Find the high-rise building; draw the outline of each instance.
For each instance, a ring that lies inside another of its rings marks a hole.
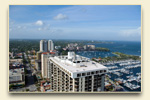
[[[54,44],[52,40],[48,40],[48,51],[51,51],[52,50],[53,52],[54,48]]]
[[[37,52],[37,58],[35,62],[36,62],[36,68],[39,72],[41,70],[43,74],[42,73],[43,78],[46,78],[45,73],[47,72],[43,71],[45,72],[42,71],[46,69],[45,67],[44,69],[42,68],[46,66],[45,62],[46,60],[45,59],[46,55],[44,55],[44,53],[48,53],[52,52],[53,54],[54,50],[54,44],[52,40],[41,40],[40,43],[40,50],[41,51]]]
[[[53,50],[54,50],[54,44],[52,40],[47,40],[49,41],[45,40],[41,40],[40,43],[40,51],[43,52],[47,52]]]
[[[47,69],[48,63],[48,58],[51,57],[58,56],[58,53],[56,52],[42,52],[41,57],[41,73],[43,78],[48,78],[48,70],[47,72],[48,67]]]
[[[39,72],[41,69],[41,56],[42,52],[38,51],[36,54],[36,57],[37,55],[35,62],[36,68]]]
[[[43,52],[43,41],[45,40],[41,40],[40,43],[40,51]]]
[[[48,65],[47,69],[48,73],[48,78],[50,78],[51,86],[52,90],[58,92],[91,92],[104,91],[105,75],[106,74],[108,70],[107,67],[104,66],[100,64],[90,60],[91,59],[81,56],[77,55],[76,56],[74,52],[68,52],[68,55],[66,56],[61,56],[49,57],[48,60]]]
[[[41,56],[41,73],[43,78],[47,78],[48,74],[47,76],[47,71],[48,61],[48,57],[50,57],[50,52],[43,52]]]

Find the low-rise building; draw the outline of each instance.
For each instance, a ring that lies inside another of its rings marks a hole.
[[[42,82],[41,80],[41,92],[51,92],[52,90],[51,89],[51,85],[49,81],[47,81],[43,80]]]
[[[16,85],[21,84],[19,85],[24,84],[25,84],[25,80],[24,67],[25,66],[21,65],[19,66],[14,66],[9,68],[9,84],[13,84]]]

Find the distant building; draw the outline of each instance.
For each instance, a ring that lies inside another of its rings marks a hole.
[[[41,70],[41,56],[42,52],[38,51],[36,54],[36,58],[35,62],[36,68],[37,70]]]
[[[52,40],[47,40],[49,41],[45,40],[41,40],[40,43],[40,51],[43,52],[47,52],[53,50],[54,50],[54,44]]]
[[[17,62],[21,64],[22,63],[22,59],[9,59],[9,62],[12,63],[16,63]]]
[[[25,79],[24,70],[24,66],[22,65],[18,66],[14,66],[9,68],[9,84],[15,84],[13,85],[21,84],[25,84]]]
[[[46,64],[44,62],[46,61],[42,59],[45,59],[45,55],[43,54],[47,53],[51,53],[51,55],[55,54],[57,54],[52,52],[56,51],[54,49],[54,44],[52,40],[41,40],[40,43],[40,50],[41,51],[37,52],[36,56],[37,58],[35,62],[36,66],[36,68],[38,71],[42,71],[43,75],[42,73],[42,76],[45,77],[45,74],[43,72],[43,68],[41,67],[46,66],[42,64]],[[45,68],[44,69],[45,71]]]
[[[41,60],[35,60],[35,67],[37,71],[41,71]]]
[[[76,43],[71,43],[67,45],[69,46],[67,47],[75,47],[79,45]]]
[[[77,46],[76,49],[77,50],[83,50],[83,47],[81,47]]]
[[[37,56],[35,55],[29,55],[27,56],[31,59],[36,59]]]
[[[84,50],[95,50],[95,45],[85,45],[83,46]]]
[[[94,50],[95,49],[95,45],[87,45],[88,48],[89,46],[89,48]]]
[[[41,60],[41,56],[42,52],[40,52],[40,51],[36,53],[36,55],[37,57],[36,56],[37,60]]]
[[[14,56],[21,58],[22,58],[22,53],[19,53]]]
[[[19,66],[24,63],[21,62],[24,60],[20,59],[9,59],[9,65],[10,67]]]
[[[87,49],[87,45],[85,45],[83,47],[85,51]]]
[[[42,81],[41,82],[41,92],[52,92],[50,82],[44,80]]]
[[[76,50],[76,47],[79,45],[76,43],[72,43],[68,44],[68,46],[66,48],[66,49],[71,50]]]
[[[48,51],[53,51],[54,49],[54,44],[52,40],[48,40]]]
[[[48,60],[47,62],[48,58],[49,56],[50,58],[50,52],[43,52],[41,55],[41,73],[43,78],[47,78],[47,72]]]
[[[108,70],[107,67],[106,67],[87,58],[82,56],[77,55],[76,56],[74,52],[68,52],[68,56],[61,56],[49,57],[48,62],[48,77],[50,80],[51,84],[51,88],[53,91],[60,92],[91,92],[104,91],[104,87],[105,75],[106,74]]]
[[[62,47],[60,46],[55,46],[55,49],[60,49]]]
[[[51,57],[58,56],[58,53],[56,52],[43,52],[41,55],[41,69],[42,77],[44,78],[48,78],[48,67],[47,69],[48,63],[48,58]]]

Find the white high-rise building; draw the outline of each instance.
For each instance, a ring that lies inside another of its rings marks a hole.
[[[54,50],[54,44],[52,40],[48,40],[48,49],[49,51]]]
[[[100,64],[90,60],[91,59],[81,56],[77,55],[76,56],[74,52],[68,52],[68,55],[66,56],[61,56],[49,57],[48,60],[48,65],[47,69],[48,73],[48,77],[50,80],[51,84],[51,88],[53,91],[60,92],[93,92],[104,91],[105,75],[108,71],[107,67],[104,66]]]
[[[51,52],[49,51],[54,50],[54,44],[52,40],[47,40],[49,41],[45,40],[41,40],[40,43],[40,51],[43,52]]]
[[[43,40],[41,40],[40,43],[40,51],[43,52]]]
[[[45,52],[41,54],[41,73],[43,78],[47,78],[47,68],[48,64],[47,66],[48,62],[48,57],[51,55],[49,53]]]

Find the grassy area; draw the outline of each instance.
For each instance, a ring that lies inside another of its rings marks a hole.
[[[102,59],[98,61],[94,59],[91,60],[102,63],[105,63],[109,61],[113,61],[126,60],[130,59],[135,60],[139,60],[140,62],[141,58],[141,57],[133,55],[129,55],[122,53],[118,52],[114,52],[112,53],[118,56],[107,57],[101,58]]]
[[[138,56],[132,55],[128,55],[123,53],[117,52],[113,52],[113,54],[117,55],[117,58],[126,59],[141,60],[142,59]]]
[[[109,52],[110,50],[108,48],[96,47],[96,50],[99,51],[104,51]]]

